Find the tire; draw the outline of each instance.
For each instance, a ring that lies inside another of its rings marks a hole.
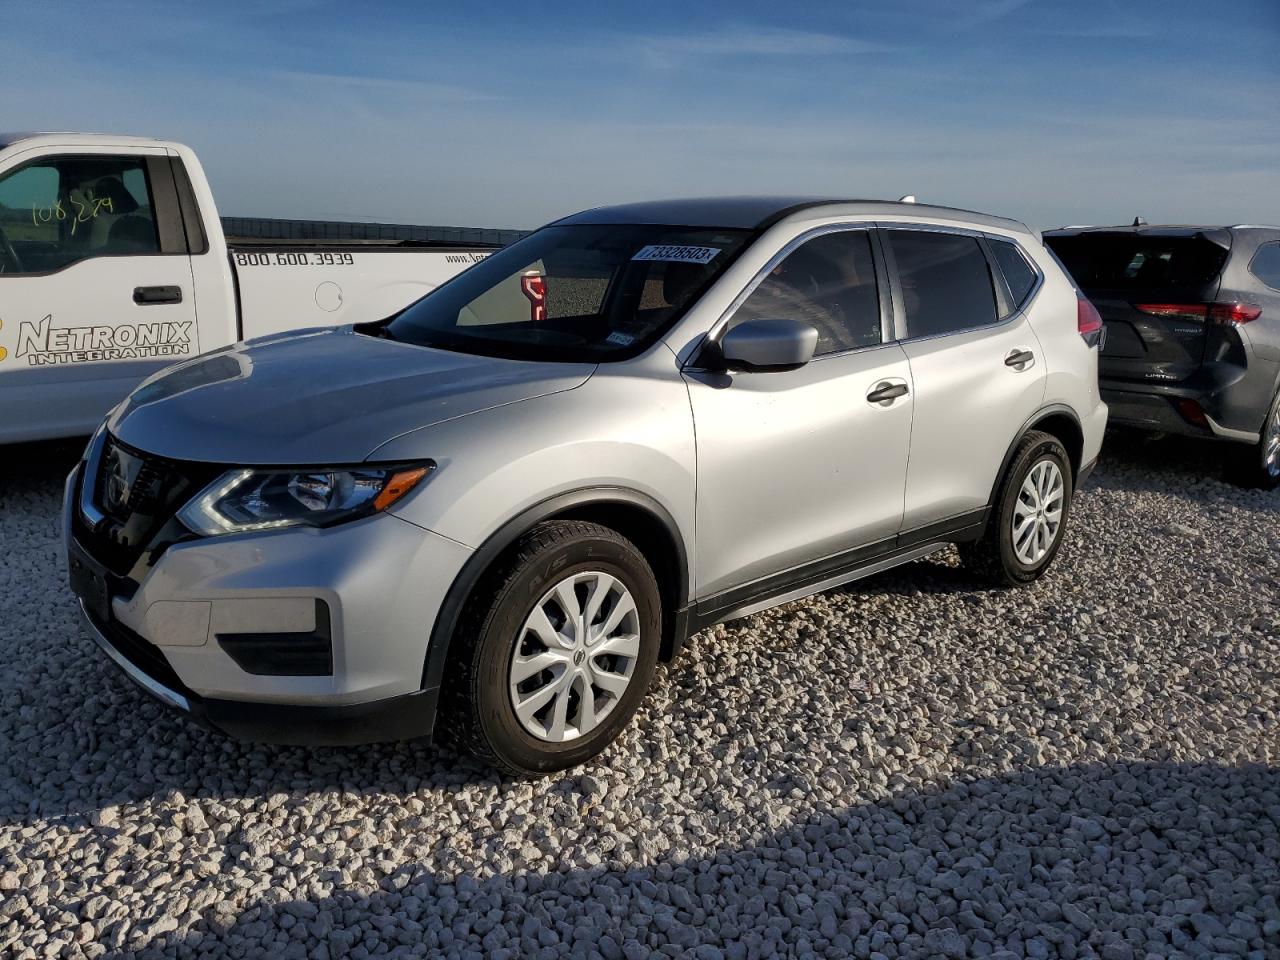
[[[661,637],[662,612],[659,588],[651,568],[634,544],[613,530],[593,523],[566,520],[543,522],[521,537],[481,580],[463,612],[450,648],[442,694],[440,734],[505,775],[536,776],[578,766],[600,753],[629,722],[647,692],[655,668]],[[588,610],[599,589],[601,598],[594,623],[583,631],[581,622],[563,614],[565,605]],[[516,698],[522,698],[524,716],[517,712]],[[516,675],[531,673],[517,684]]]
[[[1073,490],[1073,476],[1070,461],[1065,449],[1055,437],[1039,431],[1031,431],[1018,443],[997,494],[990,519],[981,540],[960,545],[961,559],[969,569],[999,586],[1017,586],[1031,583],[1043,576],[1060,549],[1069,517]],[[1057,489],[1047,499],[1048,512],[1041,522],[1039,513],[1024,496],[1024,486],[1034,471],[1038,471],[1030,484],[1034,489],[1043,478],[1048,477],[1051,485],[1043,489]],[[1028,506],[1032,506],[1031,516],[1034,528],[1021,537],[1015,538],[1014,524],[1016,510],[1022,523],[1026,522]],[[1051,528],[1054,502],[1061,501],[1057,525]],[[1055,475],[1060,488],[1051,486]]]
[[[1279,392],[1269,408],[1263,423],[1259,442],[1233,451],[1234,455],[1228,463],[1227,477],[1232,482],[1240,486],[1271,491],[1280,487],[1280,394]]]

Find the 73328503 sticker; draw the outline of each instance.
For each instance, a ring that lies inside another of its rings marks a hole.
[[[721,252],[720,248],[690,245],[646,245],[632,257],[632,261],[650,261],[683,262],[699,264],[707,264]]]

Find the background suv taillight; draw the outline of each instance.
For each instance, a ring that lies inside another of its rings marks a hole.
[[[1257,305],[1241,302],[1213,302],[1209,303],[1134,303],[1135,309],[1149,315],[1176,319],[1208,321],[1220,325],[1238,325],[1257,319],[1262,311]]]
[[[1102,342],[1104,327],[1103,320],[1094,305],[1085,297],[1077,293],[1077,319],[1078,331],[1080,335],[1090,347],[1097,346]]]

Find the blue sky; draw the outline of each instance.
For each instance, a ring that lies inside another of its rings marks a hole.
[[[887,0],[875,3],[651,2],[642,3],[358,3],[291,0],[257,3],[0,1],[0,128],[122,131],[182,140],[200,152],[223,214],[527,227],[586,206],[642,198],[731,193],[805,193],[894,198],[909,191],[926,200],[1016,216],[1035,226],[1117,221],[1280,222],[1280,0]]]

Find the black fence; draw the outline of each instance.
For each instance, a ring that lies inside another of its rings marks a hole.
[[[224,233],[230,242],[247,241],[288,243],[293,242],[324,241],[334,243],[364,243],[478,246],[504,246],[527,235],[528,231],[490,228],[462,227],[261,218],[223,217],[221,221]]]

